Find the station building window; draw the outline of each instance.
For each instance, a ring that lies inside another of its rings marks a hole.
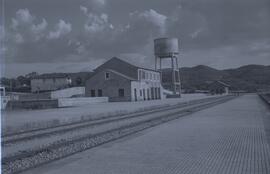
[[[124,89],[119,89],[118,91],[119,97],[124,97]]]
[[[142,70],[139,70],[139,77],[141,81],[142,79]]]
[[[135,101],[137,101],[137,89],[135,87],[134,92]]]
[[[155,99],[157,99],[158,98],[157,93],[157,88],[154,88],[155,94]]]
[[[142,71],[142,79],[145,79],[145,75],[146,76],[144,71]]]
[[[100,89],[98,89],[98,97],[102,97],[102,90]]]
[[[145,91],[145,89],[143,89],[143,99],[146,100]]]
[[[95,94],[95,90],[93,88],[91,91],[91,97],[95,97],[96,95]]]
[[[105,72],[105,80],[108,80],[110,77],[110,73],[109,72]]]
[[[155,88],[151,87],[151,99],[154,99],[154,89]]]

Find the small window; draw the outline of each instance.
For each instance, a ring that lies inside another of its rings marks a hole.
[[[150,91],[151,90],[147,89],[147,99],[150,100]]]
[[[119,92],[119,97],[124,97],[124,89],[119,89],[118,94]]]
[[[4,89],[1,88],[0,90],[1,94],[1,96],[4,96],[5,94]]]
[[[155,99],[158,99],[158,93],[157,88],[154,88],[155,95],[154,93],[155,96]]]
[[[135,102],[136,100],[137,102],[137,89],[134,89]]]
[[[142,73],[142,79],[145,79],[145,75],[146,77],[144,70]]]
[[[154,99],[154,89],[155,88],[151,87],[151,99]]]
[[[111,73],[107,72],[105,74],[105,80],[109,79],[110,78],[110,74]]]
[[[100,89],[98,89],[98,97],[102,97],[102,90]]]
[[[95,90],[91,90],[91,97],[95,97],[96,95],[95,94]]]
[[[143,99],[146,100],[145,89],[143,89]]]

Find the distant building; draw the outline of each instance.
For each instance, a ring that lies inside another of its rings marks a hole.
[[[210,83],[208,87],[209,90],[211,94],[228,94],[229,92],[229,87],[231,86],[221,81],[215,81],[211,83]]]
[[[67,75],[61,74],[44,74],[35,77],[31,79],[31,92],[40,92],[51,91],[66,88],[70,86],[71,84],[71,79]]]
[[[160,99],[162,94],[162,89],[160,77],[160,72],[135,66],[115,57],[109,60],[94,70],[94,74],[86,82],[86,87],[85,91],[87,97],[99,97],[104,96],[109,97],[109,101],[130,101],[149,100]]]

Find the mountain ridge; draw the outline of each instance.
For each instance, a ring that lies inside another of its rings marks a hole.
[[[186,67],[180,68],[180,77],[182,82],[182,86],[184,89],[191,90],[202,89],[202,90],[206,89],[207,83],[210,81],[220,80],[231,85],[231,90],[244,90],[250,92],[255,92],[260,89],[265,88],[270,88],[270,65],[259,65],[254,64],[242,66],[238,68],[235,68],[220,70],[204,65],[200,65],[188,68]]]
[[[207,90],[207,87],[210,82],[219,80],[224,82],[230,85],[232,90],[244,90],[248,92],[255,92],[262,88],[266,88],[270,89],[270,65],[260,65],[253,64],[249,65],[246,65],[236,68],[225,69],[221,70],[210,67],[206,65],[199,65],[191,67],[180,67],[180,75],[182,86],[185,90],[191,92],[197,90]],[[39,76],[35,71],[24,76],[19,76],[15,79],[1,78],[1,85],[15,88],[23,86],[25,84],[30,86],[30,79],[34,76]],[[43,73],[46,75],[54,75],[58,74],[67,75],[71,77],[74,83],[73,85],[84,85],[85,81],[91,76],[92,72],[89,70],[88,72],[66,73]],[[171,73],[169,68],[164,68],[166,69],[162,69],[162,79],[167,82],[171,80]],[[12,85],[9,84],[12,82]]]

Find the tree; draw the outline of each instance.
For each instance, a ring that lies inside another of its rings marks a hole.
[[[76,87],[78,84],[78,86],[82,84],[82,79],[79,77],[77,77],[76,80]]]
[[[17,80],[18,84],[22,86],[25,85],[30,86],[30,79],[23,76],[18,76],[16,80]]]
[[[39,75],[38,74],[37,72],[32,72],[30,73],[25,75],[25,77],[30,79],[35,77]]]

